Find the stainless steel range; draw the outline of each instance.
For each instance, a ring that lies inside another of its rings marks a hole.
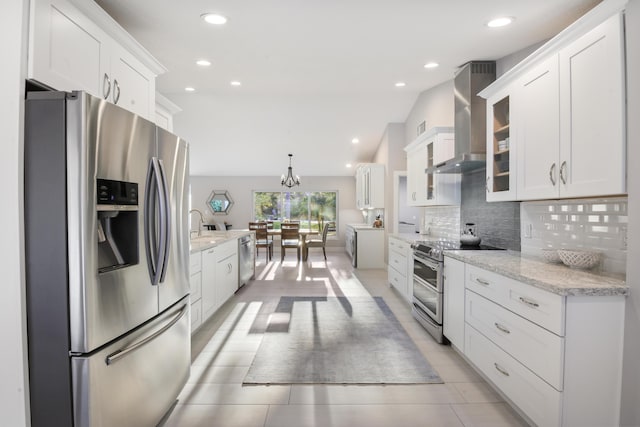
[[[469,246],[461,245],[459,241],[443,240],[431,240],[429,241],[418,241],[412,244],[414,264],[413,271],[413,303],[412,314],[425,329],[440,343],[444,343],[445,339],[442,326],[443,318],[443,288],[444,250],[498,250],[501,249],[485,245]]]

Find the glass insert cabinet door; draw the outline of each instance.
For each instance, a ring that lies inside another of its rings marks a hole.
[[[215,215],[225,215],[229,213],[231,208],[234,203],[227,190],[213,190],[207,201],[207,205],[211,212]]]

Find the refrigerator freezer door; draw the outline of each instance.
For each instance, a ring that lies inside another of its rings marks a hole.
[[[103,349],[87,357],[72,357],[74,416],[74,427],[128,427],[155,426],[172,405],[188,379],[190,367],[190,339],[189,298],[187,296],[157,318]]]
[[[188,159],[188,147],[186,142],[178,137],[162,129],[157,128],[158,157],[161,161],[169,193],[169,216],[171,220],[171,227],[169,239],[169,255],[165,266],[164,278],[159,284],[159,309],[162,310],[189,293],[189,258],[188,207],[189,178]]]
[[[71,342],[71,351],[77,353],[88,353],[116,338],[155,316],[159,312],[157,287],[151,286],[144,243],[145,183],[149,159],[155,154],[155,124],[102,100],[78,91],[67,100],[67,195],[69,271],[69,291]],[[132,250],[138,252],[138,263],[106,272],[98,272],[98,239],[97,178],[109,180],[124,181],[138,184],[138,209],[130,231]]]

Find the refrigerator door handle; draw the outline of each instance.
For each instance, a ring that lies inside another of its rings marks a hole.
[[[177,313],[175,313],[173,319],[166,325],[159,330],[141,340],[134,343],[129,346],[115,352],[106,357],[105,361],[107,365],[111,365],[128,354],[136,350],[149,343],[160,336],[178,322],[185,314],[189,305],[186,304],[181,307]]]
[[[159,180],[162,181],[163,192],[159,194],[160,198],[164,198],[164,214],[161,218],[161,221],[164,220],[164,224],[161,223],[161,242],[164,241],[164,250],[162,253],[162,263],[161,265],[159,282],[161,283],[164,281],[170,253],[171,233],[171,210],[169,188],[167,183],[166,174],[163,161],[158,159]],[[162,209],[162,204],[159,208]]]
[[[158,285],[161,275],[162,265],[167,247],[167,225],[166,191],[158,157],[151,158],[147,176],[145,202],[145,215],[144,219],[145,227],[145,242],[147,249],[147,261],[152,285]]]

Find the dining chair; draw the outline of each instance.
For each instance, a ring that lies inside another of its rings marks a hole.
[[[284,223],[284,221],[281,225],[281,261],[285,260],[284,259],[285,253],[286,248],[295,248],[297,251],[297,258],[299,262],[301,255],[301,241],[299,232],[300,224],[298,223]]]
[[[266,262],[269,262],[271,260],[273,252],[273,241],[269,239],[268,233],[267,222],[249,222],[249,230],[255,231],[256,237],[256,254],[259,255],[259,248],[266,248]]]
[[[303,258],[305,261],[308,257],[308,249],[311,247],[320,247],[322,248],[325,261],[327,260],[326,251],[326,243],[328,232],[336,232],[336,227],[334,222],[326,222],[323,228],[322,234],[320,239],[307,239],[303,251]]]

